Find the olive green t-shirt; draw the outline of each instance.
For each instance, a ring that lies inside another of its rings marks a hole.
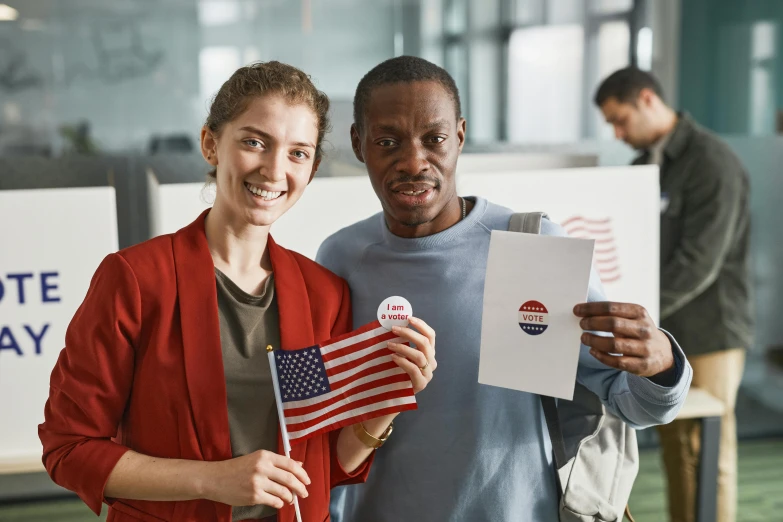
[[[249,295],[241,289],[223,273],[215,269],[216,276],[221,345],[227,393],[227,403],[231,445],[233,457],[243,456],[262,449],[278,452],[278,417],[266,347],[270,345],[279,350],[279,313],[275,297],[273,275],[268,276],[260,296]],[[269,506],[259,505],[232,508],[232,520],[258,519],[275,515],[277,510]]]

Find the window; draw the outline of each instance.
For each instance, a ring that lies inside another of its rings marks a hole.
[[[776,40],[776,25],[772,22],[763,21],[753,24],[751,31],[751,52],[749,129],[751,135],[769,135],[775,133],[774,67]]]
[[[584,51],[584,28],[580,25],[562,25],[558,26],[544,26],[517,30],[512,33],[509,46],[508,109],[507,132],[509,141],[516,142],[549,143],[560,143],[578,141],[582,134],[582,114]]]

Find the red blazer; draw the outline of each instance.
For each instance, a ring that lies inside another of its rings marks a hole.
[[[191,460],[219,461],[231,458],[226,391],[221,350],[214,265],[207,244],[204,227],[206,212],[190,225],[172,235],[164,235],[106,257],[94,275],[88,293],[67,329],[66,344],[52,373],[50,395],[45,408],[45,422],[39,426],[44,465],[54,482],[77,493],[97,515],[103,501],[110,505],[107,521],[231,521],[231,507],[206,500],[158,502],[104,498],[104,489],[111,470],[129,448],[146,455]],[[270,236],[268,245],[275,278],[275,290],[279,309],[281,349],[288,350],[309,346],[351,330],[352,323],[349,290],[345,281],[305,257],[278,246]],[[309,497],[299,501],[304,522],[328,520],[329,491],[332,486],[366,481],[371,459],[350,475],[336,461],[336,431],[292,445],[291,458],[302,462],[313,483],[308,487]],[[295,521],[294,507],[286,506],[278,512],[280,522]],[[280,436],[278,453],[284,454]]]

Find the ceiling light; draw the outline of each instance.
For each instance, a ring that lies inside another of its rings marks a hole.
[[[5,4],[0,4],[0,21],[13,21],[17,19],[19,15],[17,10]]]

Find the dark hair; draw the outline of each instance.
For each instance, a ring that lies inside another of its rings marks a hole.
[[[224,83],[213,99],[205,125],[213,132],[218,134],[226,123],[230,122],[246,110],[251,100],[255,97],[267,94],[279,94],[292,104],[303,104],[310,108],[318,119],[318,135],[316,149],[316,159],[321,159],[323,152],[322,145],[325,135],[329,130],[329,120],[328,113],[330,104],[327,95],[316,88],[308,75],[295,67],[276,61],[254,63],[239,69]],[[213,178],[217,174],[214,170],[208,174]]]
[[[400,56],[385,61],[371,69],[361,80],[358,84],[354,98],[354,122],[358,128],[362,128],[366,107],[373,89],[380,86],[397,83],[409,83],[421,81],[433,81],[442,85],[447,91],[453,100],[457,119],[461,118],[461,107],[458,89],[454,80],[446,70],[424,59],[411,56]]]
[[[612,97],[616,98],[618,102],[635,104],[642,89],[651,89],[662,99],[664,98],[661,86],[657,79],[651,74],[638,68],[633,66],[629,66],[613,73],[602,82],[597,91],[594,98],[595,103],[599,108]]]

